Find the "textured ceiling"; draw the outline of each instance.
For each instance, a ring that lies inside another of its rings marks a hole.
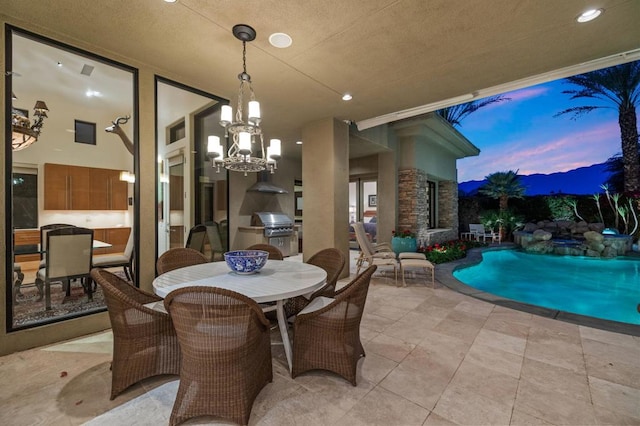
[[[263,124],[269,137],[281,136],[286,145],[298,139],[303,124],[328,117],[357,121],[454,97],[640,47],[640,0],[419,0],[180,0],[172,5],[160,0],[59,0],[48,2],[37,0],[0,0],[0,13],[24,22],[31,29],[55,39],[63,35],[66,41],[88,50],[94,45],[113,53],[113,58],[134,66],[149,65],[161,75],[227,99],[234,99],[238,84],[236,76],[241,70],[241,44],[230,32],[234,24],[243,23],[253,26],[259,35],[247,48],[247,66],[263,110]],[[294,39],[289,49],[276,49],[269,44],[268,37],[272,32],[286,32]],[[575,18],[581,11],[602,6],[606,11],[599,19],[587,24],[577,24]],[[343,92],[353,93],[353,100],[345,103],[341,98]]]

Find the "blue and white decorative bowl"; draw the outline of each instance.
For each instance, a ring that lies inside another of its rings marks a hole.
[[[269,254],[267,251],[257,250],[238,250],[236,251],[231,251],[224,253],[224,257],[227,264],[232,271],[239,274],[252,274],[257,272],[266,264]]]

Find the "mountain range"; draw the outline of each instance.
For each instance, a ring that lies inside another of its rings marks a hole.
[[[607,164],[603,163],[599,163],[590,166],[582,167],[564,172],[558,172],[547,174],[542,174],[520,175],[521,182],[525,188],[525,196],[556,194],[561,193],[576,195],[586,195],[604,192],[600,187],[608,178],[610,173],[605,170]],[[474,180],[460,183],[458,187],[460,195],[474,195],[479,187],[486,183],[486,180]]]

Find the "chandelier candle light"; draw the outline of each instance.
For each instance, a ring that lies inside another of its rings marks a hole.
[[[271,138],[269,146],[265,152],[262,130],[260,126],[261,118],[259,102],[255,98],[250,76],[246,70],[246,42],[253,41],[256,37],[256,31],[248,25],[238,24],[233,27],[233,35],[243,43],[243,70],[238,76],[240,83],[235,118],[231,105],[222,105],[220,124],[225,130],[225,136],[230,144],[226,158],[218,136],[208,136],[207,155],[212,161],[212,165],[219,172],[221,166],[229,170],[243,172],[246,177],[248,172],[256,172],[269,169],[272,174],[277,167],[277,162],[281,157],[281,140]],[[244,96],[248,90],[249,98],[246,109],[244,107]],[[260,156],[258,156],[256,145],[258,138],[260,145]],[[245,118],[245,109],[247,113]]]
[[[18,110],[12,107],[12,114],[11,118],[12,124],[12,151],[18,151],[24,149],[36,142],[41,132],[44,119],[47,118],[47,111],[49,111],[44,101],[38,100],[34,107],[34,115],[33,124]],[[12,100],[17,100],[16,96],[12,93]]]

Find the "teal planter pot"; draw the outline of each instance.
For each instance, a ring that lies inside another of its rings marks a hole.
[[[417,242],[416,238],[392,237],[391,246],[392,244],[392,250],[397,254],[404,252],[417,252]]]

